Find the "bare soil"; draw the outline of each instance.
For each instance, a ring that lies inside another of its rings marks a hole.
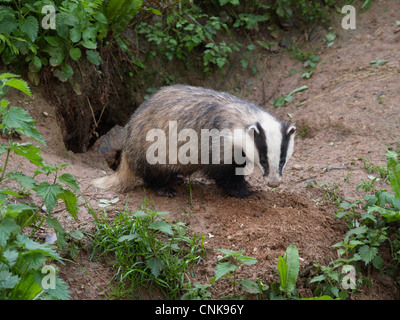
[[[338,255],[332,245],[342,240],[347,229],[342,221],[335,217],[336,207],[325,200],[321,188],[305,188],[309,182],[314,180],[319,184],[341,183],[337,194],[343,198],[363,195],[356,191],[356,185],[369,176],[359,158],[370,159],[375,165],[385,165],[386,147],[398,148],[400,128],[400,55],[399,51],[400,33],[395,21],[399,19],[400,1],[374,1],[369,10],[357,16],[357,30],[342,30],[339,18],[333,24],[338,34],[332,47],[326,47],[323,38],[326,31],[320,30],[321,34],[311,45],[321,59],[311,78],[303,80],[300,76],[304,69],[302,63],[294,58],[283,48],[277,47],[271,52],[256,55],[257,65],[262,72],[254,76],[245,73],[240,65],[236,65],[224,83],[223,90],[262,106],[284,120],[296,122],[298,130],[294,154],[287,166],[282,185],[273,191],[266,186],[259,171],[247,178],[257,193],[248,199],[236,199],[225,197],[213,183],[198,179],[192,185],[193,206],[191,206],[188,183],[179,186],[177,196],[169,199],[139,187],[129,195],[99,190],[89,184],[92,179],[112,172],[96,152],[75,154],[65,148],[54,108],[38,90],[34,89],[35,99],[31,102],[21,95],[14,93],[8,98],[16,105],[21,105],[31,113],[37,121],[38,128],[47,141],[47,146],[43,148],[44,160],[49,163],[71,163],[66,170],[76,177],[85,196],[93,208],[98,209],[99,200],[119,197],[120,201],[108,209],[123,208],[126,203],[129,210],[137,210],[145,197],[159,210],[172,212],[170,219],[182,220],[196,233],[205,235],[206,258],[196,269],[198,283],[207,283],[214,274],[218,253],[215,249],[245,250],[245,254],[257,258],[259,262],[253,266],[247,266],[238,272],[239,280],[246,278],[254,280],[258,277],[267,284],[277,280],[276,267],[279,255],[283,255],[288,245],[293,244],[298,247],[301,267],[298,287],[301,297],[312,297],[311,289],[304,285],[310,278],[310,269],[315,262],[327,264]],[[88,260],[89,247],[81,250],[78,257],[61,266],[61,275],[69,285],[72,299],[107,299],[113,271],[108,265]],[[373,286],[353,299],[400,299],[400,294],[396,279],[376,271],[372,276]],[[55,212],[68,230],[83,229],[93,230],[93,218],[81,200],[78,221],[71,219],[60,203]],[[295,95],[295,101],[278,110],[269,104],[270,100],[287,93],[305,84],[310,89]],[[221,281],[212,286],[213,295],[220,296],[231,293],[230,282]],[[218,85],[212,81],[192,80],[186,76],[186,82],[216,89]],[[13,157],[9,168],[30,169],[29,164]],[[374,66],[369,62],[382,58],[388,61],[384,66]],[[304,44],[304,39],[298,38],[299,45]]]

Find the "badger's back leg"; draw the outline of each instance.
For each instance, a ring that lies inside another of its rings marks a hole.
[[[228,196],[239,198],[245,198],[251,195],[252,191],[249,189],[250,185],[245,179],[243,175],[236,174],[236,169],[237,165],[232,164],[230,165],[219,165],[213,166],[206,170],[205,172],[207,176],[215,181],[216,185],[224,190]]]

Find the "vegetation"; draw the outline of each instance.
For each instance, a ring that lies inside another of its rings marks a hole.
[[[114,290],[115,298],[129,296],[135,298],[140,297],[144,291],[152,296],[152,291],[156,288],[161,289],[164,297],[171,299],[178,298],[191,267],[199,263],[204,254],[203,237],[195,235],[187,236],[188,228],[181,222],[172,223],[165,218],[168,212],[158,212],[150,209],[145,199],[140,210],[133,212],[125,210],[109,222],[106,215],[100,217],[96,216],[96,231],[93,236],[94,245],[93,250],[93,257],[103,257],[111,262],[116,273],[114,277]]]
[[[5,160],[1,170],[0,184],[2,188],[0,192],[0,299],[27,299],[48,298],[63,299],[68,298],[68,291],[64,282],[54,274],[54,280],[56,285],[52,288],[43,287],[42,281],[46,275],[42,273],[42,265],[52,260],[61,261],[60,255],[49,244],[40,244],[32,240],[40,226],[45,223],[54,230],[57,236],[57,244],[61,249],[65,249],[66,243],[66,234],[62,225],[55,217],[51,215],[58,199],[62,200],[71,216],[76,218],[78,213],[76,192],[80,192],[79,187],[74,177],[67,173],[58,176],[60,170],[67,166],[47,165],[42,159],[40,148],[29,142],[20,143],[13,140],[15,136],[24,136],[44,144],[46,143],[35,127],[35,122],[26,111],[19,107],[9,106],[10,102],[3,98],[10,88],[15,88],[32,97],[31,92],[26,82],[20,79],[15,74],[3,73],[0,77],[0,122],[1,134],[9,136],[9,142],[0,144],[0,154],[5,154]],[[11,152],[24,158],[38,167],[33,176],[16,170],[7,172],[7,168]],[[33,192],[44,202],[39,206],[21,201],[32,192]],[[53,184],[45,181],[40,182],[35,178],[42,173],[47,176],[54,175]],[[20,189],[17,190],[10,186],[12,181],[19,183]],[[31,230],[30,237],[24,231],[28,226]]]

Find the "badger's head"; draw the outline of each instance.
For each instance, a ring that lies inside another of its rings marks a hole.
[[[295,125],[276,121],[268,121],[268,123],[257,122],[249,127],[249,130],[254,130],[253,134],[255,147],[254,162],[261,170],[266,181],[269,186],[274,188],[280,185],[282,174],[287,162],[292,155],[294,147],[294,140],[296,129]]]

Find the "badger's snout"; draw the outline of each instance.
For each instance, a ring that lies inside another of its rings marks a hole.
[[[281,181],[280,180],[282,179],[275,177],[268,177],[266,178],[267,184],[268,186],[272,188],[275,188],[279,186]]]

